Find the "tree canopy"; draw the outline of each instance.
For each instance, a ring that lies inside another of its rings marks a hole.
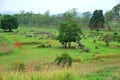
[[[120,3],[115,6],[110,10],[106,12],[104,16],[105,16],[105,20],[106,26],[109,28],[107,29],[111,31],[113,29],[111,28],[116,29],[112,27],[117,27],[115,28],[119,27],[120,23],[119,24],[120,18]]]
[[[86,27],[87,25],[88,27],[89,21],[90,19],[92,14],[90,13],[92,12],[84,12],[81,17],[81,25]]]
[[[79,26],[78,28],[78,24],[74,22],[70,21],[71,22],[65,22],[60,24],[59,33],[58,39],[59,41],[63,46],[63,47],[67,47],[67,43],[68,45],[69,49],[71,46],[71,42],[75,42],[80,40],[80,38],[81,30]]]
[[[19,24],[18,23],[17,18],[15,16],[9,15],[4,15],[2,19],[1,20],[1,29],[5,30],[3,31],[9,30],[11,33],[12,29],[17,29]]]
[[[110,10],[105,13],[105,17],[106,21],[119,21],[120,19],[120,4],[118,4],[111,9],[113,10]]]
[[[69,48],[71,47],[71,42],[75,42],[80,40],[81,29],[80,28],[78,24],[78,23],[75,18],[76,18],[77,14],[77,13],[76,9],[71,9],[73,10],[70,10],[64,13],[63,16],[64,19],[63,22],[60,23],[59,29],[59,33],[58,38],[59,42],[64,46],[62,47],[67,47],[67,43]]]
[[[116,13],[116,15],[117,20],[120,20],[120,3],[118,4],[111,9]]]
[[[104,22],[105,24],[104,20],[103,11],[101,10],[95,10],[92,17],[91,18],[89,22],[89,27],[92,31],[94,28],[97,32],[97,36],[98,35],[98,31],[102,28],[104,28]]]

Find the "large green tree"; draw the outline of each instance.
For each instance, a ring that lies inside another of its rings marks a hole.
[[[69,47],[70,49],[71,46],[71,42],[75,42],[80,40],[80,36],[81,32],[80,26],[79,28],[77,23],[73,21],[68,21],[70,22],[65,22],[60,24],[59,33],[58,39],[60,43],[61,43],[63,47]]]
[[[75,42],[80,40],[81,29],[80,28],[77,21],[76,20],[77,12],[75,8],[74,8],[71,10],[66,11],[63,15],[63,22],[60,23],[59,32],[58,38],[59,42],[64,46],[62,47],[69,47],[70,49],[71,45],[71,42]]]
[[[104,28],[104,23],[105,23],[104,19],[103,12],[102,10],[95,10],[92,17],[91,18],[89,22],[89,28],[92,30],[96,30],[97,31],[97,35],[98,35],[98,31],[102,28]]]
[[[18,22],[16,17],[11,15],[4,15],[1,21],[1,29],[3,29],[4,31],[8,30],[6,31],[10,30],[8,31],[12,32],[12,29],[17,29],[18,27]]]

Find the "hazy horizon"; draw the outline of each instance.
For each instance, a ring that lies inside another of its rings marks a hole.
[[[63,13],[68,10],[74,8],[76,8],[78,12],[82,13],[85,12],[89,11],[92,12],[97,9],[101,9],[105,12],[111,9],[120,2],[118,1],[120,0],[103,0],[105,1],[99,0],[92,1],[88,0],[81,1],[79,0],[70,0],[72,1],[68,0],[48,0],[50,1],[45,0],[41,1],[42,0],[0,0],[0,13],[3,12],[11,12],[18,13],[23,10],[26,12],[33,11],[31,12],[38,13],[45,13],[48,9],[50,12],[50,14],[54,14]]]

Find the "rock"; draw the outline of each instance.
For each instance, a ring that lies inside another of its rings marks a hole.
[[[83,51],[88,52],[86,53],[90,52],[90,50],[86,48],[84,48]]]

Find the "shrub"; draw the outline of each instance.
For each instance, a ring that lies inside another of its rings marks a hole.
[[[25,68],[25,64],[22,62],[15,62],[11,64],[12,66],[12,70],[19,71],[23,71]]]
[[[118,40],[117,40],[120,44],[120,36],[118,36]]]
[[[103,36],[103,41],[105,41],[107,47],[108,45],[109,47],[109,44],[111,40],[111,38],[109,34],[107,34]]]
[[[64,53],[65,54],[61,54],[59,57],[58,55],[54,61],[57,65],[64,67],[66,66],[69,67],[73,64],[72,63],[73,59],[68,55],[70,54]]]
[[[43,44],[40,45],[36,47],[39,48],[45,48],[47,46]]]

